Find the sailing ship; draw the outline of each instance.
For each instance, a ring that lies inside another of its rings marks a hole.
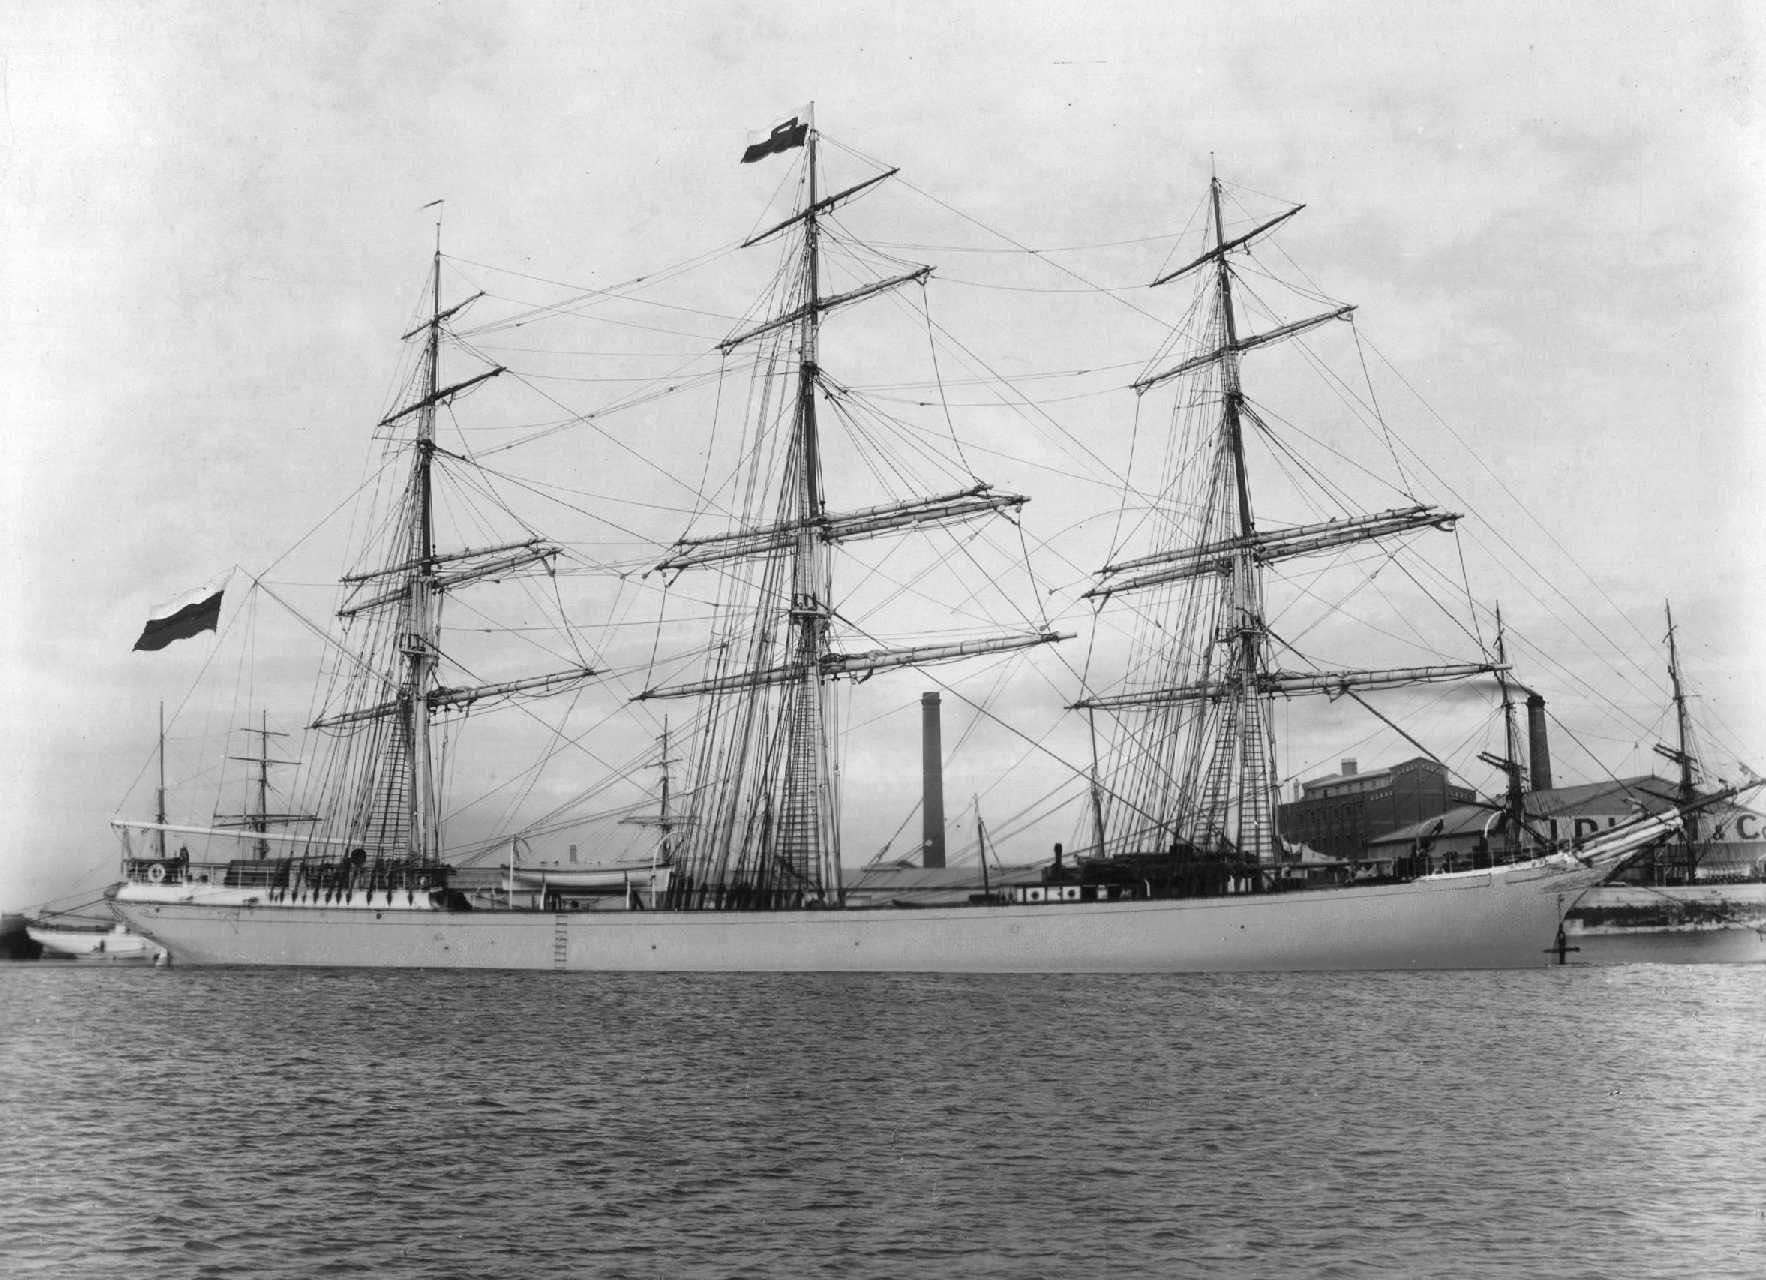
[[[1199,529],[1168,521],[1151,550],[1107,564],[1092,595],[1102,601],[1150,593],[1180,604],[1139,640],[1128,690],[1081,695],[1075,708],[1125,725],[1112,768],[1093,767],[1093,855],[1049,867],[1042,881],[962,904],[913,908],[849,903],[843,882],[835,685],[897,670],[1038,649],[1068,637],[1038,619],[1015,631],[897,645],[850,626],[835,590],[835,556],[856,545],[1017,518],[1028,500],[980,481],[882,503],[833,507],[823,410],[847,390],[821,367],[822,325],[834,313],[928,280],[928,266],[829,291],[822,263],[833,212],[895,174],[893,169],[826,195],[820,188],[817,130],[804,118],[776,129],[744,159],[802,148],[795,211],[746,242],[785,245],[769,308],[718,346],[753,353],[759,411],[743,505],[720,530],[687,532],[655,566],[669,576],[710,568],[721,585],[716,629],[697,678],[658,680],[638,698],[694,700],[693,777],[658,892],[572,897],[518,883],[512,844],[502,888],[472,888],[445,856],[432,720],[481,701],[583,688],[600,675],[591,665],[481,686],[442,682],[441,599],[477,582],[549,566],[559,549],[537,537],[470,551],[437,546],[432,476],[437,408],[502,372],[497,367],[451,383],[440,377],[443,336],[468,301],[443,307],[439,245],[427,319],[407,336],[423,342],[417,393],[378,427],[414,427],[399,516],[379,563],[348,576],[344,620],[359,630],[354,704],[316,722],[347,740],[323,831],[277,837],[282,856],[168,869],[159,859],[128,859],[113,909],[185,964],[389,966],[563,970],[1064,972],[1252,971],[1536,966],[1546,962],[1567,906],[1616,864],[1677,828],[1677,813],[1642,820],[1579,845],[1472,870],[1284,892],[1271,739],[1273,700],[1310,690],[1359,694],[1401,683],[1502,674],[1498,659],[1424,670],[1290,672],[1273,665],[1260,578],[1268,563],[1451,524],[1453,515],[1423,504],[1314,524],[1262,526],[1254,517],[1242,438],[1251,414],[1239,380],[1242,354],[1347,314],[1348,308],[1246,337],[1236,326],[1232,257],[1299,210],[1229,236],[1215,183],[1205,250],[1170,278],[1202,280],[1202,348],[1135,384],[1137,394],[1183,381],[1210,417],[1201,488],[1157,506],[1204,511]]]
[[[1740,825],[1750,815],[1729,807],[1710,814],[1695,809],[1704,770],[1696,748],[1671,605],[1664,604],[1668,669],[1675,733],[1674,744],[1656,743],[1653,751],[1675,765],[1674,799],[1687,815],[1678,834],[1591,890],[1567,912],[1564,928],[1566,943],[1581,964],[1672,963],[1766,963],[1766,861],[1712,868],[1729,826]],[[1718,878],[1702,882],[1701,871],[1716,871]]]

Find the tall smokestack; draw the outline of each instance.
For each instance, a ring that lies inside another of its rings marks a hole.
[[[1534,790],[1551,790],[1553,785],[1548,740],[1544,698],[1536,693],[1529,693],[1527,700],[1531,785]]]
[[[923,826],[922,865],[927,868],[941,868],[945,866],[944,808],[943,801],[940,694],[935,691],[922,694],[923,746]]]

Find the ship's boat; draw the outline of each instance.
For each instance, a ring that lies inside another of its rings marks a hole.
[[[26,925],[27,936],[43,948],[44,957],[103,962],[153,962],[163,955],[163,949],[152,940],[131,931],[120,923],[58,913],[33,917]]]

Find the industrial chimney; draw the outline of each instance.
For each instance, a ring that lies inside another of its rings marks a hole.
[[[922,694],[923,746],[923,825],[922,866],[928,868],[941,868],[945,866],[944,808],[943,801],[940,696],[936,691]]]
[[[1527,703],[1531,788],[1536,791],[1550,790],[1553,786],[1548,740],[1544,698],[1536,693],[1529,693]]]

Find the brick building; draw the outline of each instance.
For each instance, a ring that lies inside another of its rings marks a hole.
[[[1524,798],[1524,810],[1537,836],[1552,841],[1582,839],[1608,829],[1640,813],[1660,813],[1675,805],[1679,786],[1672,780],[1645,775],[1529,792]],[[1498,813],[1487,806],[1465,806],[1443,814],[1439,823],[1430,818],[1376,834],[1369,841],[1368,860],[1383,864],[1420,852],[1426,853],[1434,870],[1488,865],[1493,849],[1501,851],[1503,836],[1492,829]],[[1702,812],[1696,823],[1699,842],[1694,879],[1703,882],[1766,880],[1766,814],[1725,801]],[[1687,879],[1682,857],[1671,844],[1661,856],[1638,858],[1617,879],[1678,883]],[[1535,851],[1532,833],[1523,839],[1524,851]]]
[[[1340,774],[1303,783],[1300,798],[1278,807],[1281,836],[1290,843],[1301,843],[1329,856],[1359,861],[1370,841],[1395,829],[1433,817],[1474,800],[1473,790],[1452,782],[1442,764],[1425,757],[1416,757],[1385,769],[1361,774],[1354,759],[1343,759]]]

